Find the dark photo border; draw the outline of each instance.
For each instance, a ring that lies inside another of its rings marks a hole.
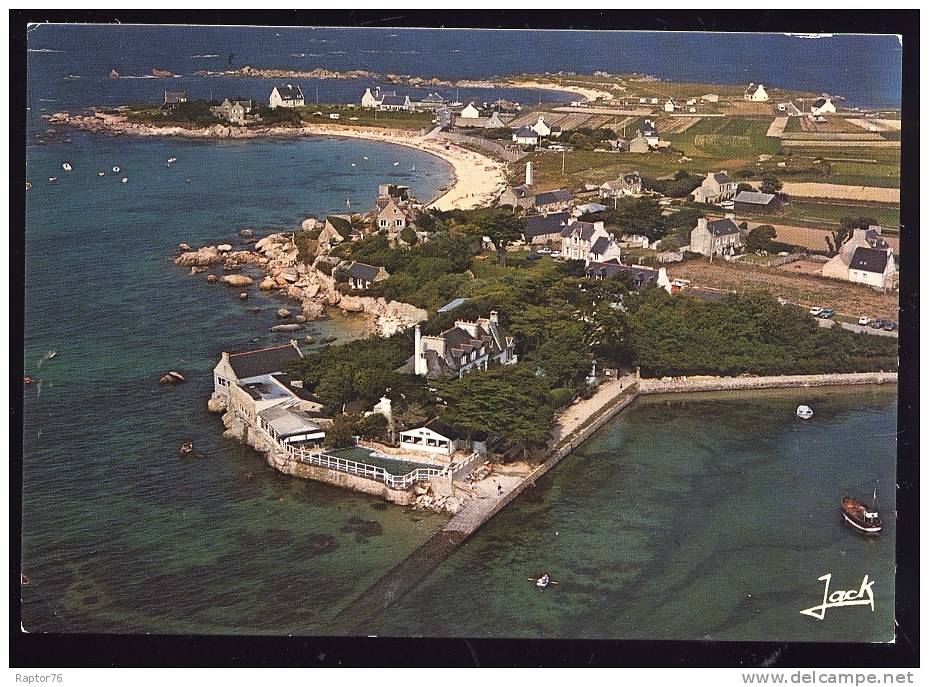
[[[918,87],[919,81],[919,14],[917,10],[746,11],[729,9],[689,11],[612,11],[530,12],[516,10],[452,12],[440,11],[230,11],[74,11],[16,10],[10,11],[10,300],[11,304],[10,445],[10,667],[134,667],[493,666],[752,667],[918,667],[919,595],[918,339],[917,284],[919,269],[918,203],[919,173]],[[901,187],[901,253],[898,409],[897,514],[896,643],[885,644],[751,642],[477,639],[216,636],[182,635],[29,634],[20,630],[20,584],[23,427],[21,379],[24,365],[19,345],[24,339],[25,221],[26,24],[42,22],[173,24],[213,24],[555,29],[869,33],[902,34],[903,40]]]

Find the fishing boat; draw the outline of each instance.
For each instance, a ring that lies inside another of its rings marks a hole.
[[[844,520],[858,531],[871,535],[881,533],[882,525],[876,505],[877,504],[876,489],[873,495],[873,505],[866,504],[852,497],[846,496],[842,499],[841,506]]]
[[[809,406],[805,405],[801,405],[797,407],[796,414],[798,418],[805,420],[812,418],[813,414],[812,410]]]
[[[62,169],[69,172],[72,171],[72,166],[69,162],[64,162],[62,165]]]
[[[120,167],[119,166],[115,166],[111,169],[114,173],[118,173],[120,171]]]
[[[540,588],[546,588],[552,582],[547,574],[543,574],[542,576],[538,578],[535,582],[536,586]]]

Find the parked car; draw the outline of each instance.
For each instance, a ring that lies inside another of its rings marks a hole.
[[[830,308],[826,308],[821,310],[819,317],[823,319],[827,319],[832,318],[835,312],[834,309]]]
[[[532,260],[532,261],[541,259],[542,256],[535,252],[530,252],[526,257],[527,260]]]
[[[551,257],[555,259],[558,259],[562,257],[560,251],[555,251],[551,253]]]
[[[725,209],[733,209],[734,207],[734,202],[732,201],[723,201],[718,204],[720,208]]]
[[[815,306],[810,308],[809,313],[814,316],[818,317],[822,313],[823,309],[824,308],[817,306]]]
[[[894,331],[897,327],[896,323],[890,320],[886,320],[883,325],[883,329],[886,331]]]
[[[858,324],[863,326],[868,325],[870,324],[871,320],[871,318],[863,315],[859,318],[858,323]]]
[[[877,329],[881,329],[886,321],[883,319],[879,318],[874,320],[870,323],[871,328]]]
[[[549,255],[553,254],[551,249],[547,247],[543,247],[537,251],[540,255]]]

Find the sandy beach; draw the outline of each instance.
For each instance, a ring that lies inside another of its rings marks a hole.
[[[531,80],[519,80],[508,82],[506,85],[517,88],[521,88],[575,93],[590,101],[598,99],[609,101],[613,99],[613,94],[607,91],[573,85],[565,85],[548,82],[542,82]]]
[[[299,127],[254,127],[246,128],[216,124],[208,127],[192,128],[177,126],[157,126],[135,123],[123,116],[98,112],[93,115],[73,115],[66,113],[56,113],[49,118],[49,123],[72,126],[83,130],[106,134],[140,136],[155,136],[216,139],[287,138],[306,136],[336,136],[362,139],[402,145],[429,153],[448,162],[453,167],[454,181],[442,195],[428,203],[428,207],[446,211],[452,209],[470,209],[491,205],[504,190],[506,181],[504,164],[487,156],[436,138],[434,134],[375,127],[352,126],[321,124],[304,124]]]

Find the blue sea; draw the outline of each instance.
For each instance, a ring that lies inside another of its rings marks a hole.
[[[283,300],[252,288],[249,300],[172,264],[177,244],[237,243],[240,228],[260,235],[297,228],[305,217],[372,205],[378,182],[404,183],[427,199],[452,180],[449,165],[419,151],[382,143],[321,138],[219,142],[98,136],[61,130],[51,143],[27,146],[25,330],[24,368],[37,382],[24,387],[23,504],[23,626],[31,632],[94,632],[328,634],[340,609],[442,526],[443,517],[391,507],[374,498],[279,475],[251,450],[221,437],[222,424],[206,412],[212,368],[221,351],[271,344],[288,338],[267,333]],[[822,625],[793,613],[818,575],[832,570],[846,582],[869,569],[881,579],[881,609],[865,638],[886,640],[894,529],[879,541],[863,541],[837,526],[830,486],[869,490],[872,483],[891,486],[894,452],[892,434],[897,410],[891,393],[857,391],[816,395],[817,419],[799,428],[787,412],[797,399],[774,395],[740,398],[735,415],[731,400],[648,406],[610,425],[507,513],[479,534],[370,631],[382,634],[716,638],[847,638],[839,611]],[[195,98],[236,94],[264,98],[270,86],[265,80],[201,78],[193,71],[244,66],[355,69],[457,78],[502,76],[525,71],[639,71],[667,78],[764,83],[840,93],[856,105],[885,107],[899,105],[899,45],[894,37],[839,36],[814,40],[788,37],[690,34],[579,34],[555,32],[40,25],[28,31],[28,126],[43,131],[42,114],[64,109],[160,99],[163,89],[184,88]],[[565,580],[560,597],[525,597],[535,589],[508,586],[545,564]],[[364,334],[358,318],[333,315],[302,333],[348,339]],[[357,99],[365,83],[322,80],[303,87],[322,101]],[[780,524],[793,518],[803,525],[795,543],[763,527],[724,529],[733,520]],[[155,67],[183,75],[176,79],[106,78],[113,67],[126,77],[142,77]],[[169,388],[156,382],[170,368],[187,374],[187,384]],[[670,427],[689,449],[667,465]],[[757,577],[767,590],[759,602],[746,602],[747,582]],[[205,458],[182,460],[177,447],[189,438]],[[773,564],[803,568],[779,581],[765,571]],[[739,570],[739,582],[722,594],[712,589]],[[794,583],[805,586],[782,607],[779,594]],[[534,100],[540,93],[498,91],[495,96]],[[616,584],[646,592],[613,594]],[[711,537],[698,523],[716,523]],[[661,596],[668,584],[681,595]],[[690,603],[692,590],[708,602]]]
[[[731,84],[754,82],[844,96],[848,105],[869,108],[900,107],[902,46],[895,35],[838,35],[815,39],[777,34],[674,32],[602,32],[380,28],[317,28],[198,26],[34,25],[28,32],[29,105],[36,111],[91,105],[114,105],[161,98],[162,90],[183,89],[196,98],[236,96],[266,99],[272,84],[264,79],[228,79],[194,76],[194,71],[236,69],[246,65],[269,68],[352,70],[458,79],[559,71],[589,73],[600,70],[612,73],[644,73],[664,79]],[[306,97],[324,102],[359,101],[367,81],[308,80],[301,83]],[[455,91],[432,88],[457,99],[508,97],[526,103],[572,98],[555,93],[508,89]],[[153,68],[168,70],[180,76],[168,79],[145,78]],[[112,68],[126,78],[107,79]],[[416,91],[398,86],[400,93]]]

